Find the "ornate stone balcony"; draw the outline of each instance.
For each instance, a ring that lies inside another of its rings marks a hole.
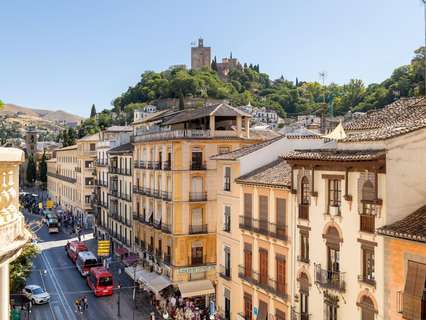
[[[12,261],[19,255],[23,246],[30,240],[31,236],[29,232],[25,227],[25,223],[23,215],[19,211],[19,166],[24,160],[24,154],[22,150],[11,148],[0,148],[0,284],[0,319],[9,319],[9,311],[7,307],[9,304],[9,271],[8,264]]]

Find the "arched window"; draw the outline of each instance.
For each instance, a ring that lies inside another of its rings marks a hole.
[[[304,176],[301,181],[301,203],[304,204],[308,204],[310,203],[309,186],[309,182],[307,177],[305,176]]]
[[[361,300],[359,304],[359,306],[361,309],[361,320],[374,320],[375,310],[374,304],[370,297],[364,295]]]

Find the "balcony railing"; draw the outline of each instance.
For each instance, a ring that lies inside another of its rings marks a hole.
[[[158,189],[152,189],[152,191],[151,195],[156,198],[160,198],[160,190]]]
[[[261,274],[253,270],[248,269],[240,265],[239,268],[239,277],[245,281],[251,284],[261,288],[272,294],[273,294],[287,301],[288,297],[286,291],[286,283],[280,283],[273,279],[269,278],[267,274]]]
[[[108,160],[106,159],[97,159],[95,163],[97,165],[95,166],[104,167],[108,165]]]
[[[344,273],[325,269],[322,269],[320,264],[315,264],[315,283],[319,284],[321,287],[329,289],[333,289],[342,292],[346,291],[345,290],[345,286]]]
[[[190,192],[189,195],[189,200],[192,201],[207,201],[207,192]]]
[[[300,255],[297,256],[297,261],[305,263],[309,263],[308,264],[310,263],[310,259],[308,257]]]
[[[149,141],[161,140],[182,139],[200,139],[220,137],[236,137],[238,136],[236,132],[232,130],[215,130],[213,133],[209,130],[183,129],[182,130],[144,131],[136,132],[136,135],[131,138],[132,142]]]
[[[197,266],[204,265],[207,257],[205,254],[204,256],[200,257],[188,257],[189,266]]]
[[[139,187],[141,186],[134,185],[133,188],[133,193],[139,194],[141,195],[145,195],[145,191],[144,187]]]
[[[152,161],[152,168],[155,170],[161,170],[161,162],[157,161]]]
[[[171,201],[172,197],[172,193],[171,192],[163,191],[162,190],[162,194],[161,198],[166,201]]]
[[[162,165],[162,169],[165,170],[169,171],[170,169],[171,171],[171,161],[163,161]]]
[[[134,168],[145,169],[145,161],[141,160],[134,160],[133,163]]]
[[[250,231],[254,232],[285,241],[287,241],[288,237],[287,226],[270,222],[266,220],[262,220],[256,219],[242,215],[241,214],[239,225],[241,229]]]
[[[376,283],[376,281],[374,275],[362,274],[363,275],[358,275],[358,279],[359,281],[364,283],[375,287]]]
[[[77,179],[75,178],[64,176],[57,173],[48,172],[47,174],[48,176],[56,178],[73,184],[77,182]]]
[[[207,224],[203,224],[201,225],[189,225],[189,233],[192,234],[201,234],[206,233],[208,232],[208,228]]]
[[[360,231],[370,233],[375,233],[375,216],[370,214],[360,214]]]
[[[95,184],[98,186],[108,187],[108,184],[106,180],[104,182],[103,180],[95,179]]]
[[[309,204],[299,204],[299,209],[298,216],[300,219],[309,220]]]
[[[207,169],[206,162],[197,161],[195,162],[191,162],[191,167],[190,165],[191,170],[205,170]]]
[[[75,171],[81,173],[81,167],[75,167]]]
[[[311,314],[306,313],[302,313],[296,312],[293,308],[291,311],[291,320],[311,320],[312,318]]]
[[[227,280],[230,280],[231,278],[231,269],[230,267],[228,268],[222,265],[219,265],[219,275],[223,278]]]
[[[153,169],[153,161],[145,161],[145,168],[148,169]]]
[[[155,228],[160,230],[161,228],[161,220],[154,219],[153,222],[154,229]]]
[[[161,230],[166,233],[171,233],[172,228],[171,224],[167,224],[163,223],[161,225]]]

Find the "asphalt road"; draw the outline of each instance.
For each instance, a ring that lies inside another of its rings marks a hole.
[[[51,294],[51,300],[49,304],[33,306],[30,319],[53,320],[108,319],[150,319],[149,315],[152,310],[149,301],[145,295],[138,296],[136,311],[132,300],[133,290],[133,282],[123,271],[120,277],[121,284],[120,297],[120,309],[121,317],[117,316],[118,288],[114,290],[113,296],[105,297],[95,297],[86,283],[65,253],[64,246],[73,237],[63,231],[58,234],[49,234],[46,227],[42,224],[39,216],[26,215],[28,222],[37,235],[41,253],[33,260],[33,271],[26,284],[37,284],[45,288]],[[82,316],[76,312],[74,301],[85,294],[88,298],[89,307]],[[86,233],[83,238],[92,252],[96,252],[96,242],[90,233]],[[118,261],[111,265],[114,272],[114,287],[118,285],[118,268],[122,266]]]

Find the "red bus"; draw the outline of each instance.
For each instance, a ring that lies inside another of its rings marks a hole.
[[[78,257],[79,252],[89,251],[85,243],[74,240],[75,241],[68,242],[66,246],[65,247],[67,254],[73,262],[74,263],[75,263]]]
[[[89,274],[87,278],[87,283],[89,287],[94,291],[95,296],[107,296],[113,294],[113,275],[107,270],[103,267],[95,267],[91,268]]]

